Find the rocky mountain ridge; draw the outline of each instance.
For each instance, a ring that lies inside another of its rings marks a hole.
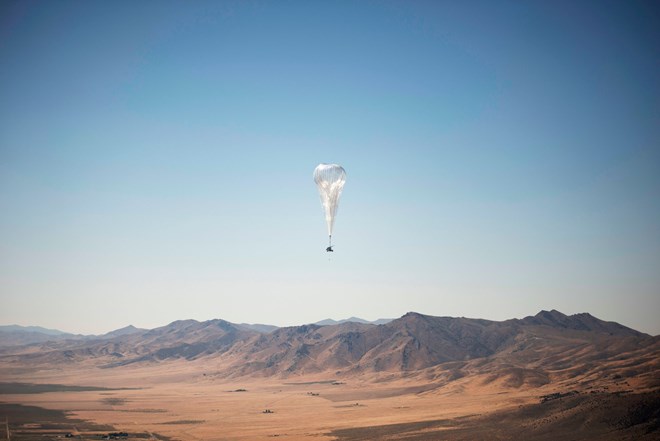
[[[660,337],[652,337],[616,323],[603,321],[585,313],[568,316],[554,310],[540,312],[534,316],[502,321],[449,317],[435,317],[412,312],[382,325],[350,321],[324,326],[315,324],[278,328],[270,332],[264,332],[218,319],[205,321],[181,320],[150,330],[131,328],[95,338],[56,340],[0,349],[0,362],[6,365],[28,363],[32,366],[89,362],[106,369],[169,361],[210,362],[216,367],[214,375],[225,377],[258,376],[332,375],[336,377],[356,375],[426,375],[444,382],[477,374],[485,383],[498,382],[507,385],[542,385],[559,379],[582,378],[584,382],[596,378],[635,378],[649,387],[660,386]]]

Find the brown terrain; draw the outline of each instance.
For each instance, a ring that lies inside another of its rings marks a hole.
[[[176,322],[149,331],[129,327],[101,337],[71,336],[35,337],[32,344],[20,333],[0,333],[0,440],[39,440],[70,436],[78,439],[127,438],[186,440],[447,440],[660,440],[660,337],[650,336],[612,322],[605,322],[585,313],[567,316],[557,311],[543,311],[534,316],[500,322],[465,318],[435,317],[412,313],[382,325],[349,322],[325,326],[309,325],[276,329],[233,324],[222,320]]]

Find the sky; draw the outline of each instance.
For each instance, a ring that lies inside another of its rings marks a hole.
[[[584,312],[655,335],[660,333],[660,7],[653,1],[115,1],[0,1],[0,324],[37,325],[74,333],[101,334],[130,324],[151,329],[184,318],[290,326],[332,318],[396,318],[410,311],[431,315],[506,320],[553,309],[569,314]],[[348,174],[334,226],[335,253],[326,253],[326,224],[312,173],[318,163],[340,163]]]

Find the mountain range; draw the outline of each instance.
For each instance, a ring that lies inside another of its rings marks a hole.
[[[100,335],[88,335],[67,333],[59,330],[46,328],[39,326],[0,325],[0,347],[17,346],[48,341],[67,340],[87,340],[112,338],[123,335],[130,334],[146,330],[131,325]],[[314,323],[320,326],[326,326],[339,324],[349,322],[379,324],[385,324],[393,319],[380,319],[373,321],[369,321],[356,317],[352,317],[348,319],[339,320],[327,319]],[[277,326],[265,324],[254,324],[243,323],[235,325],[243,328],[264,333],[269,333],[279,328]]]
[[[18,346],[17,331],[0,330],[0,363],[32,366],[89,362],[106,369],[132,365],[160,363],[177,360],[191,362],[212,360],[215,367],[214,375],[226,378],[249,376],[289,376],[326,373],[335,378],[356,375],[424,375],[440,385],[466,376],[475,376],[486,384],[495,382],[505,387],[540,386],[555,381],[578,381],[586,383],[604,379],[634,379],[637,385],[652,388],[660,387],[660,337],[647,335],[614,322],[603,321],[587,313],[567,315],[553,309],[520,319],[497,321],[478,319],[432,316],[411,312],[397,319],[378,324],[352,319],[332,324],[313,324],[279,328],[257,325],[235,324],[219,319],[205,321],[181,320],[150,330],[128,327],[100,336],[78,336],[51,334],[49,339]]]

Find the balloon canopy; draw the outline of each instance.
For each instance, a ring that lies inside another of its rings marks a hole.
[[[324,209],[328,233],[330,240],[330,246],[334,222],[340,197],[346,180],[346,172],[340,165],[334,164],[325,164],[323,163],[318,165],[314,171],[314,180],[319,191],[322,205]]]

